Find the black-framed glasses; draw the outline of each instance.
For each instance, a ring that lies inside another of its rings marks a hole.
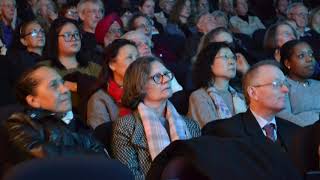
[[[67,42],[71,42],[72,40],[73,39],[77,41],[81,39],[81,34],[78,32],[72,32],[74,33],[70,32],[66,32],[63,34],[57,36],[62,36],[65,41]]]
[[[287,80],[288,79],[283,79],[285,80],[276,80],[270,83],[263,84],[259,85],[255,85],[252,87],[260,87],[267,86],[271,86],[276,89],[279,89],[283,87],[284,86],[289,87],[290,85]]]
[[[172,80],[174,76],[173,77],[173,73],[169,71],[165,71],[164,73],[158,73],[150,77],[150,79],[154,79],[153,80],[156,84],[160,84],[168,82]]]
[[[40,35],[44,36],[45,34],[45,33],[44,29],[33,29],[32,31],[21,36],[24,37],[29,36],[29,35],[34,38],[34,37],[38,37]]]
[[[220,58],[224,60],[225,61],[229,60],[230,59],[234,60],[235,62],[237,59],[238,58],[234,55],[225,55],[227,54],[221,56],[217,56],[214,58]]]

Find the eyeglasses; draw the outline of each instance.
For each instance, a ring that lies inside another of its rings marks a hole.
[[[67,14],[71,16],[78,16],[78,12],[76,11],[69,10],[68,12],[67,10]]]
[[[115,29],[117,28],[113,29],[111,27],[108,31],[109,34],[115,34],[120,33],[118,34],[123,34],[123,32],[121,28]]]
[[[313,58],[314,58],[313,51],[309,51],[307,52],[303,52],[299,54],[297,54],[297,57],[301,60],[302,60],[308,56],[308,57]]]
[[[72,32],[74,33],[70,32],[65,32],[64,34],[60,35],[57,36],[62,36],[64,38],[65,42],[71,42],[73,38],[76,42],[77,41],[81,39],[81,36],[79,32]]]
[[[88,12],[87,13],[91,14],[95,14],[104,15],[104,9],[90,9],[86,11]]]
[[[168,82],[172,80],[173,78],[174,77],[172,72],[168,71],[164,72],[162,75],[162,73],[158,73],[150,77],[156,84],[160,84]],[[165,79],[165,78],[167,78],[166,82]]]
[[[294,15],[300,17],[308,17],[309,13],[291,13]]]
[[[286,79],[284,80],[277,80],[270,83],[268,83],[260,85],[255,85],[252,87],[260,87],[267,86],[271,86],[275,89],[279,89],[283,87],[284,86],[288,87],[290,86],[287,80]]]
[[[33,38],[38,37],[40,35],[44,36],[45,32],[44,29],[33,29],[32,31],[21,36],[24,37],[29,36],[29,35]]]
[[[234,60],[235,62],[237,58],[235,55],[221,55],[223,56],[218,56],[214,58],[220,58],[226,61],[230,59]]]

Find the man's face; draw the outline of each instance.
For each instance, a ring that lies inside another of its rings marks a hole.
[[[280,0],[277,5],[276,10],[279,14],[285,15],[286,13],[287,8],[289,3],[288,0]]]
[[[89,27],[89,28],[94,30],[96,28],[97,24],[102,18],[104,14],[104,10],[103,7],[99,7],[99,5],[94,3],[89,2],[85,4],[85,8],[83,13],[81,17],[85,26]]]
[[[235,8],[238,15],[242,15],[242,16],[246,15],[248,11],[248,7],[247,0],[237,0],[237,4],[236,8]]]
[[[4,19],[5,19],[10,22],[12,21],[16,10],[16,2],[13,0],[4,0],[1,4],[1,13]]]
[[[285,96],[288,92],[288,87],[282,84],[285,82],[285,77],[281,70],[275,66],[269,65],[264,65],[259,68],[257,74],[251,82],[251,86],[247,90],[252,93],[249,93],[250,103],[250,107],[253,106],[258,111],[267,113],[271,114],[275,114],[280,111],[284,109],[285,105]]]
[[[307,26],[308,20],[308,11],[306,7],[302,6],[298,6],[293,9],[291,15],[290,13],[290,18],[295,21],[297,25],[299,28],[303,28]]]

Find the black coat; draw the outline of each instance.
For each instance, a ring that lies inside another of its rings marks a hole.
[[[25,113],[14,113],[5,123],[5,127],[7,131],[10,148],[12,148],[12,154],[10,159],[15,163],[28,159],[40,157],[38,155],[46,157],[65,156],[73,156],[77,154],[98,153],[103,153],[103,146],[93,137],[91,132],[85,127],[77,117],[73,118],[69,124],[64,123],[60,118],[50,112],[42,110],[31,109],[26,111]]]
[[[263,133],[257,121],[250,110],[246,110],[248,112],[240,113],[230,118],[221,120],[213,121],[204,126],[202,130],[202,135],[207,135],[232,138],[235,137],[240,137],[249,138],[253,142],[263,143],[267,143],[268,139]],[[294,135],[302,129],[301,127],[290,122],[276,117],[277,130],[277,134],[278,140],[281,145],[281,150],[285,150],[283,151],[288,152],[291,150],[289,148],[292,142]]]

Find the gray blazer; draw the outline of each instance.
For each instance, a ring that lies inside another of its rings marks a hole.
[[[119,110],[115,102],[112,97],[107,94],[104,90],[100,89],[92,95],[89,100],[87,106],[87,124],[94,129],[105,122],[114,121],[117,119]]]
[[[135,177],[135,179],[144,179],[151,165],[152,160],[150,155],[142,121],[137,111],[136,111],[131,114],[120,118],[113,123],[113,134],[111,148],[112,146],[112,154],[114,158],[119,160],[124,164],[131,170]],[[201,135],[199,126],[196,121],[186,118],[184,118],[186,124],[192,137],[197,137]]]

